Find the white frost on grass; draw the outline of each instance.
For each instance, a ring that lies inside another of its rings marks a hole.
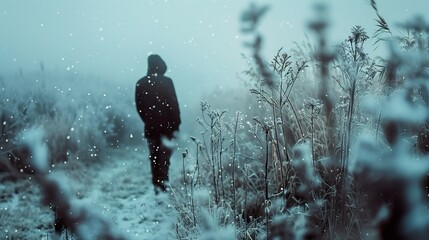
[[[209,189],[207,188],[196,188],[194,192],[194,199],[195,203],[201,206],[209,206],[210,204],[211,198],[211,194]]]
[[[42,128],[38,127],[34,127],[29,129],[25,131],[22,131],[18,137],[18,141],[19,141],[21,145],[28,148],[32,154],[31,157],[31,162],[38,172],[45,173],[48,169],[48,150],[47,146],[44,141],[44,132]]]
[[[201,217],[203,228],[204,230],[199,237],[199,239],[208,240],[218,240],[231,239],[235,239],[235,227],[231,224],[232,225],[223,226],[219,226],[219,225],[216,218],[215,219],[216,214],[212,213],[205,209],[201,209]]]

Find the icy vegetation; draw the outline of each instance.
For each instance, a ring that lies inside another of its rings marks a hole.
[[[142,138],[143,127],[135,111],[131,96],[134,90],[101,82],[84,76],[46,73],[42,64],[40,72],[1,76],[0,81],[1,100],[0,119],[0,238],[5,239],[240,239],[378,239],[385,240],[406,239],[425,240],[429,234],[429,158],[429,23],[422,18],[415,17],[393,29],[384,19],[375,1],[370,1],[378,29],[372,37],[362,26],[351,26],[351,33],[344,33],[344,43],[331,48],[327,32],[329,28],[329,12],[326,6],[317,5],[308,26],[314,41],[297,44],[293,50],[286,51],[281,48],[269,62],[261,55],[261,47],[267,43],[259,31],[259,23],[269,11],[267,6],[252,5],[242,13],[242,32],[250,38],[245,44],[249,49],[248,68],[240,77],[244,82],[240,89],[218,92],[218,98],[202,100],[193,127],[181,129],[181,137],[170,145],[177,151],[170,170],[170,192],[155,196],[150,181],[146,147]],[[368,54],[369,42],[386,46],[390,55],[386,59]],[[85,84],[88,88],[76,90],[76,84]],[[396,34],[397,29],[408,34]]]

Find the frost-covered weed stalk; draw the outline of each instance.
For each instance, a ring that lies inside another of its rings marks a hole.
[[[223,118],[226,111],[222,110],[213,109],[209,104],[205,102],[201,102],[202,117],[198,119],[198,123],[204,130],[201,134],[202,142],[204,142],[206,147],[202,153],[202,157],[205,158],[206,162],[211,170],[212,185],[214,193],[214,200],[217,205],[222,199],[225,199],[224,174],[223,171],[224,167],[222,162],[225,149],[230,145],[224,146],[224,132],[225,128]],[[208,139],[206,139],[206,135],[209,135]]]
[[[338,157],[341,163],[341,170],[347,176],[347,166],[349,165],[351,144],[355,135],[353,131],[362,130],[354,126],[359,122],[357,114],[361,113],[359,109],[360,98],[372,88],[376,87],[375,79],[377,71],[375,63],[364,50],[364,46],[369,38],[365,30],[360,26],[356,26],[351,29],[351,35],[337,48],[337,57],[334,63],[334,72],[332,77],[337,83],[341,90],[342,98],[342,102],[341,106],[338,110],[343,117],[339,117],[338,125],[344,128],[340,131],[341,153]]]
[[[196,121],[203,130],[198,137],[190,137],[190,139],[195,146],[195,151],[186,150],[183,154],[183,159],[187,166],[183,166],[182,184],[172,184],[172,193],[177,202],[176,207],[181,220],[176,226],[176,234],[178,238],[205,239],[213,239],[234,238],[234,234],[235,226],[230,224],[235,221],[236,206],[228,200],[231,199],[233,194],[230,173],[231,166],[227,165],[226,159],[225,153],[232,151],[234,143],[225,141],[230,135],[229,128],[224,121],[225,110],[219,110],[215,109],[205,102],[201,102],[201,117]],[[236,120],[237,125],[239,120]]]

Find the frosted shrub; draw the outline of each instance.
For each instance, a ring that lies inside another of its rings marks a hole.
[[[57,74],[56,78],[52,74],[43,71],[26,74],[21,73],[17,76],[7,76],[2,78],[0,84],[2,94],[0,98],[2,108],[0,113],[1,125],[0,147],[2,152],[10,152],[17,156],[17,144],[14,140],[19,132],[34,126],[41,126],[45,132],[45,140],[50,150],[49,160],[53,163],[79,159],[86,161],[97,159],[109,148],[116,148],[125,143],[131,143],[129,136],[133,133],[137,136],[136,131],[129,122],[134,121],[132,98],[124,98],[128,90],[103,83],[96,79],[88,79],[84,76]],[[115,99],[124,99],[119,102]]]

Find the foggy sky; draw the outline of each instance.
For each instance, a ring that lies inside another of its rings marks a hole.
[[[240,13],[253,1],[199,0],[174,0],[154,1],[132,0],[123,1],[81,0],[69,1],[47,0],[43,1],[3,0],[0,3],[0,74],[14,72],[21,68],[24,72],[38,69],[42,61],[47,71],[70,71],[79,74],[92,74],[110,81],[116,81],[131,86],[146,73],[146,60],[149,53],[156,53],[162,56],[169,67],[167,75],[173,77],[181,104],[189,104],[195,98],[215,87],[227,87],[239,83],[236,76],[246,65],[240,53],[249,54],[249,50],[243,47],[244,37],[240,31]],[[260,26],[264,35],[264,55],[271,58],[280,47],[291,48],[294,41],[301,42],[308,31],[306,26],[312,14],[312,0],[278,0],[274,1],[258,1],[269,3],[270,9]],[[329,2],[332,26],[330,37],[333,44],[345,39],[354,25],[363,25],[370,36],[374,33],[375,15],[367,0],[333,0],[324,2]],[[389,23],[396,23],[415,14],[423,14],[429,7],[429,0],[377,0],[380,11]]]

